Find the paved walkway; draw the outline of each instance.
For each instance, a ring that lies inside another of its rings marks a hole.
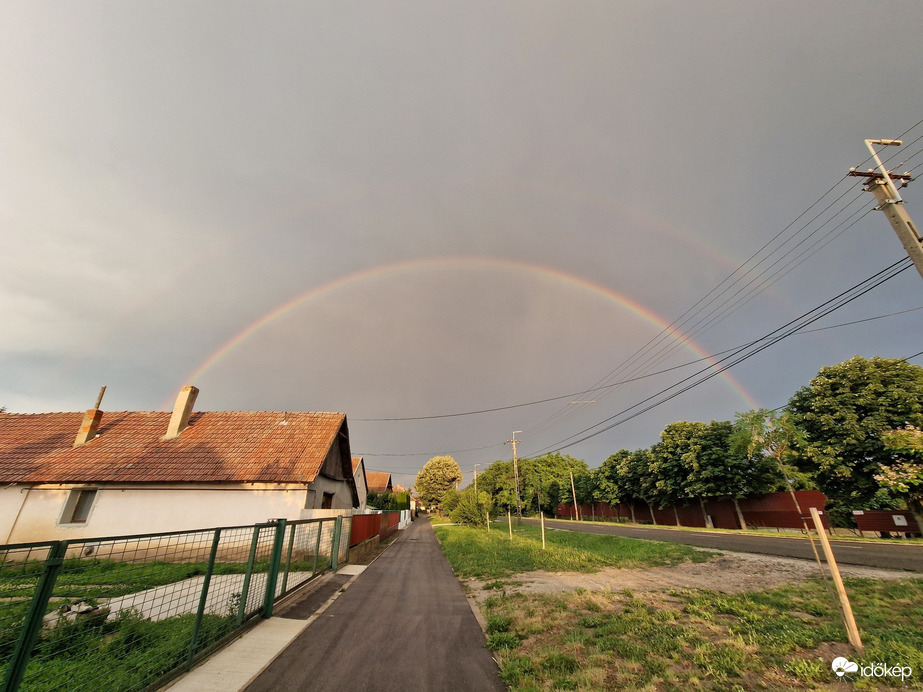
[[[367,568],[348,565],[308,598],[281,614],[263,622],[226,649],[178,681],[170,692],[207,690],[261,692],[296,690],[404,691],[414,689],[435,692],[441,690],[504,690],[495,661],[484,645],[485,639],[455,576],[442,553],[428,520],[415,521],[400,538]]]

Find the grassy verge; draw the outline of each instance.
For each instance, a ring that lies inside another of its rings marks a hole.
[[[923,689],[923,579],[899,580],[846,579],[846,584],[866,650],[863,656],[854,655],[827,586],[819,578],[761,592],[731,595],[705,590],[682,590],[643,593],[579,590],[563,594],[516,594],[509,579],[484,586],[495,591],[484,603],[489,648],[495,652],[503,680],[513,690],[711,690],[864,689]],[[630,566],[671,564],[687,559],[707,559],[707,554],[696,551],[688,557],[665,549],[684,546],[563,532],[548,532],[548,550],[543,553],[537,528],[519,526],[511,543],[507,532],[440,526],[436,530],[448,558],[459,576],[503,577],[533,569],[591,571],[602,565]],[[847,684],[833,673],[830,663],[840,655],[863,666],[879,664],[912,668],[913,676],[905,680],[887,675],[875,678],[853,673]],[[643,543],[645,548],[632,548],[630,543]]]
[[[514,538],[511,542],[507,527],[495,528],[489,533],[484,530],[461,526],[434,526],[443,550],[456,573],[461,577],[496,578],[533,570],[587,572],[593,572],[603,567],[628,567],[674,565],[684,561],[703,562],[710,558],[712,554],[683,545],[610,536],[560,531],[546,531],[546,550],[542,550],[540,528],[524,524],[513,528]]]

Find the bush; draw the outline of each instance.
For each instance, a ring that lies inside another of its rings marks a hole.
[[[486,526],[486,510],[476,499],[473,492],[469,491],[458,494],[458,501],[450,516],[453,522],[473,526]]]

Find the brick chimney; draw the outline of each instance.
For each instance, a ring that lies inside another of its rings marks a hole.
[[[160,439],[164,440],[169,440],[178,437],[187,428],[194,404],[199,391],[195,386],[187,385],[182,388],[178,396],[171,416],[166,435]]]
[[[97,408],[93,408],[86,411],[74,443],[72,447],[79,447],[84,445],[95,438],[97,434],[97,430],[103,414],[103,411]]]

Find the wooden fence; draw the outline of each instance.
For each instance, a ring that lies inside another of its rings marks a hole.
[[[691,527],[706,527],[705,514],[709,515],[715,528],[736,529],[741,528],[733,500],[706,501],[703,506],[698,500],[692,499],[686,504],[664,508],[652,507],[642,502],[634,503],[634,519],[639,523],[673,525]],[[753,498],[741,499],[739,503],[744,519],[748,526],[778,528],[802,528],[802,521],[791,494],[786,491]],[[630,521],[632,517],[632,508],[627,502],[614,505],[599,502],[580,506],[581,519],[610,518]],[[794,491],[804,517],[810,522],[809,507],[815,507],[822,511],[828,499],[824,494],[817,491]],[[572,504],[562,504],[557,506],[557,517],[574,518],[574,508]],[[826,514],[821,514],[826,528],[830,528]]]

